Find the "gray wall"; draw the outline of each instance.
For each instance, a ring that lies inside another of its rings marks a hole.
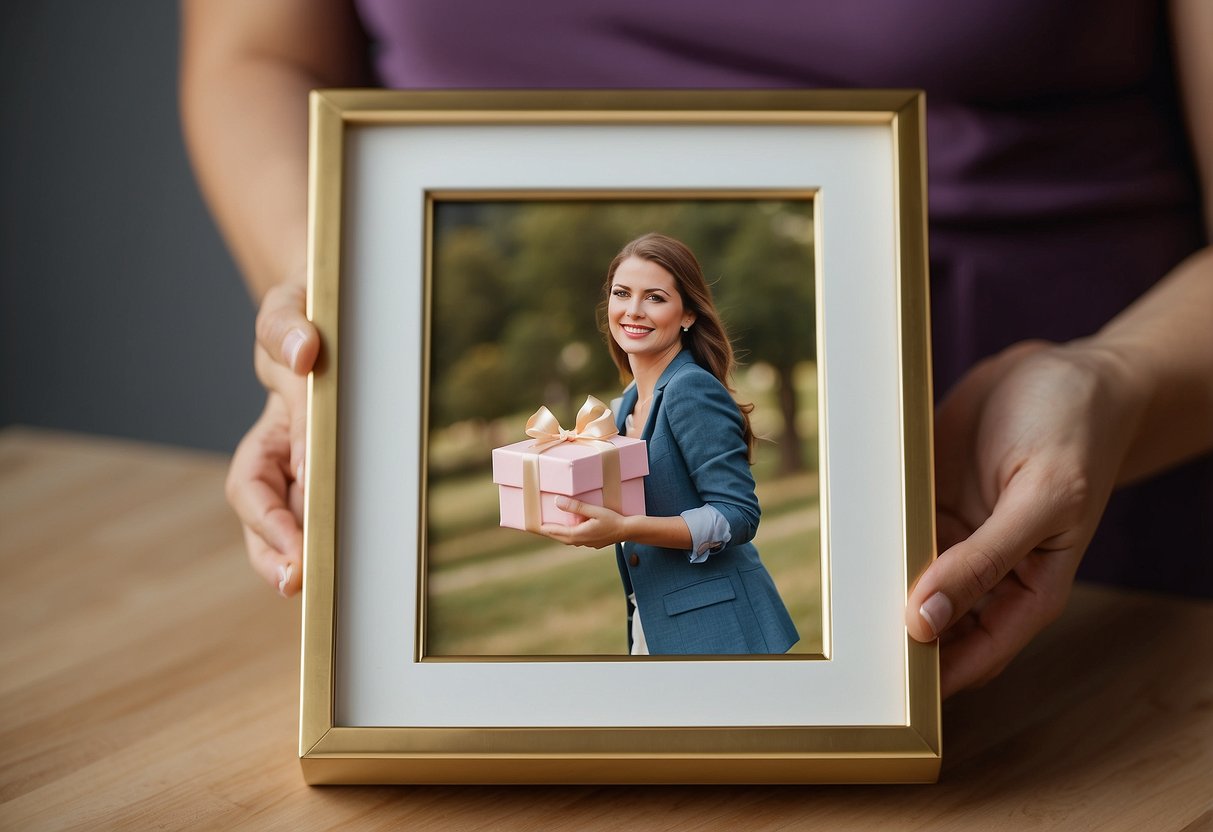
[[[178,8],[172,0],[43,0],[0,5],[0,362],[0,425],[21,423],[229,451],[258,411],[262,397],[251,370],[253,306],[203,205],[186,160],[177,115]]]

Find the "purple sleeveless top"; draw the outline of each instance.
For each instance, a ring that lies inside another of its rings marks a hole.
[[[1152,0],[999,2],[995,0],[861,0],[789,4],[767,0],[723,2],[716,0],[564,0],[425,2],[417,0],[357,0],[383,85],[403,89],[574,88],[919,88],[926,89],[934,367],[937,394],[945,392],[973,362],[1025,337],[1066,340],[1092,333],[1204,242],[1194,170],[1174,92],[1163,3]],[[1117,491],[1079,573],[1089,579],[1213,596],[1213,458],[1206,457],[1140,485]]]

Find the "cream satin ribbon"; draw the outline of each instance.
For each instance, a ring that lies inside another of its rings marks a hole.
[[[618,448],[607,439],[618,434],[610,409],[594,397],[589,395],[577,415],[576,425],[573,430],[565,430],[546,406],[542,406],[528,419],[525,433],[536,441],[523,459],[523,478],[524,526],[529,531],[536,532],[541,524],[539,458],[542,453],[565,442],[590,445],[599,449],[603,474],[603,506],[622,514],[621,472]]]

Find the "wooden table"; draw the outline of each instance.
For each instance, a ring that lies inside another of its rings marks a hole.
[[[103,828],[582,830],[702,829],[1213,830],[1213,603],[1079,586],[1066,615],[996,682],[945,705],[943,780],[932,787],[307,787],[296,759],[299,608],[261,585],[245,564],[239,530],[223,499],[224,457],[189,451],[23,429],[0,431],[0,768],[0,830]]]

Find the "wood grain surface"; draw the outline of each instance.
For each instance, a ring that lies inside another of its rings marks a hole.
[[[131,829],[692,830],[878,829],[883,830],[1213,830],[1213,604],[1088,586],[1077,586],[1068,612],[995,682],[944,705],[944,771],[939,785],[870,787],[307,787],[297,761],[299,607],[262,585],[245,563],[238,525],[223,501],[223,457],[121,441],[11,428],[0,436],[0,830]]]

